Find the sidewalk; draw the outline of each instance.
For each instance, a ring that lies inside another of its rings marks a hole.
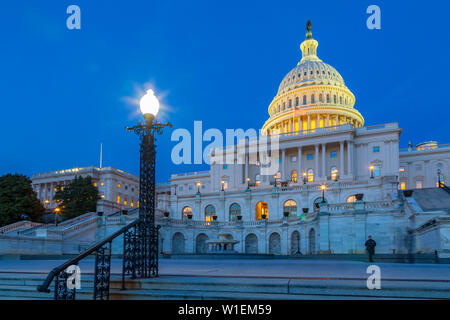
[[[218,260],[160,259],[160,276],[174,275],[219,277],[274,278],[335,279],[367,279],[368,275],[366,271],[370,263],[354,261],[310,260],[261,260],[257,259],[253,260]],[[379,266],[381,270],[381,278],[385,280],[450,282],[450,269],[448,265],[434,264],[415,264],[381,263],[375,262],[371,264]],[[12,273],[16,272],[35,273],[48,273],[55,267],[63,263],[63,260],[0,260],[0,273]],[[84,274],[93,273],[94,259],[88,259],[80,262],[80,268]],[[121,274],[122,261],[118,259],[112,259],[112,273]]]

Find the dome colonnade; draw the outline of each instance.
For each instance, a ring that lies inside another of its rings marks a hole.
[[[302,59],[284,78],[279,87],[277,94],[269,106],[268,111],[270,117],[263,126],[262,131],[266,135],[293,133],[301,133],[314,132],[316,128],[335,127],[345,124],[352,124],[354,128],[363,127],[365,118],[354,108],[355,98],[353,94],[346,86],[342,77],[336,69],[320,60],[317,55],[318,42],[312,38],[310,21],[308,21],[306,39],[301,45]]]

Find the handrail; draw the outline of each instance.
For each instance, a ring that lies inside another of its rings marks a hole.
[[[71,259],[50,271],[50,272],[42,284],[37,287],[38,292],[44,292],[49,293],[50,291],[49,287],[52,282],[57,275],[65,270],[72,265],[77,265],[79,261],[90,255],[95,252],[102,248],[105,244],[109,243],[114,239],[123,234],[131,228],[137,226],[141,222],[140,219],[136,219],[135,221],[127,225],[114,233],[103,240],[93,245],[77,256]]]
[[[450,193],[450,187],[446,186],[445,184],[441,182],[439,187],[448,193]]]

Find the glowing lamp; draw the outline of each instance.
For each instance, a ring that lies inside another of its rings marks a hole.
[[[140,103],[140,107],[141,111],[144,115],[149,114],[155,116],[156,116],[159,110],[160,105],[158,100],[156,96],[154,94],[153,90],[149,89],[148,89],[146,94],[141,98]]]
[[[322,184],[321,186],[321,190],[324,190],[322,191],[326,190],[326,185]]]

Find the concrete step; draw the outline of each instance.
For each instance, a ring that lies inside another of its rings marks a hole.
[[[195,292],[212,292],[243,293],[248,294],[259,293],[279,295],[324,295],[357,297],[358,296],[372,297],[397,298],[450,299],[450,282],[404,281],[382,281],[382,290],[368,290],[365,279],[357,280],[308,279],[237,278],[223,277],[161,277],[153,279],[128,280],[126,283],[126,288],[133,291],[146,290],[182,291]]]

